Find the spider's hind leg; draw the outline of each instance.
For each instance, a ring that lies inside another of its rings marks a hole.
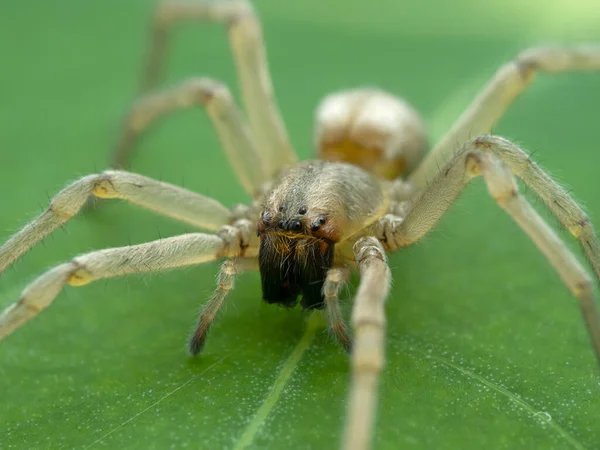
[[[347,162],[358,166],[383,178],[392,179],[410,172],[421,161],[427,141],[425,127],[419,115],[408,103],[389,93],[375,88],[360,88],[331,94],[322,100],[316,111],[315,120],[315,143],[319,158],[327,160]]]

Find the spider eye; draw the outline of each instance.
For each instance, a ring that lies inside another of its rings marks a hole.
[[[285,211],[286,208],[284,204],[283,204],[279,206],[278,210],[281,212]]]
[[[319,230],[320,227],[326,223],[326,218],[322,216],[321,215],[311,226],[311,231],[315,232]]]
[[[306,206],[302,206],[298,211],[298,214],[303,215],[307,213],[307,208]]]
[[[267,223],[267,224],[271,222],[272,220],[272,216],[268,213],[265,210],[262,214],[262,218],[263,222]]]

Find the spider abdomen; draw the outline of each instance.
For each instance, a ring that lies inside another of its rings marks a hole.
[[[421,159],[427,144],[425,127],[418,113],[404,100],[380,89],[365,87],[332,93],[325,97],[317,108],[315,119],[315,144],[320,159],[331,161],[344,161],[360,167],[383,178],[392,179],[408,174],[415,168]]]

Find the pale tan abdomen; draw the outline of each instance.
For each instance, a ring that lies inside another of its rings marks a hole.
[[[392,179],[411,172],[422,158],[426,145],[426,134],[424,124],[416,111],[406,102],[386,92],[372,88],[363,88],[354,90],[338,92],[324,98],[317,109],[315,120],[315,142],[319,158],[331,161],[344,161],[360,167],[385,179]]]

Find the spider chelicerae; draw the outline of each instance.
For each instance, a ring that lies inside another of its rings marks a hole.
[[[323,100],[316,113],[315,143],[319,159],[298,163],[273,96],[259,21],[248,3],[239,1],[186,3],[165,1],[157,8],[148,60],[142,83],[143,91],[154,89],[163,65],[168,30],[179,21],[192,19],[222,23],[227,27],[241,84],[245,115],[239,110],[227,87],[218,81],[197,77],[165,91],[144,95],[128,114],[113,160],[116,167],[123,166],[136,139],[156,120],[177,109],[203,105],[214,125],[230,163],[253,202],[228,209],[215,200],[166,183],[118,169],[83,177],[54,196],[48,209],[0,247],[0,273],[45,236],[79,212],[90,197],[124,199],[216,234],[192,233],[139,245],[102,250],[82,255],[43,274],[23,291],[20,300],[0,314],[0,339],[24,324],[52,302],[66,284],[77,286],[99,279],[134,273],[158,271],[223,259],[216,291],[203,308],[189,344],[194,355],[202,349],[209,328],[241,271],[260,269],[263,297],[269,303],[325,310],[331,332],[351,355],[352,379],[343,448],[368,449],[376,403],[378,378],[384,362],[384,302],[389,291],[391,273],[386,262],[386,253],[415,243],[431,229],[470,181],[481,175],[492,197],[531,237],[579,302],[596,354],[600,358],[600,327],[591,280],[577,259],[517,190],[515,175],[537,194],[564,227],[578,239],[596,275],[600,275],[600,249],[590,221],[573,199],[518,146],[502,137],[487,135],[517,96],[528,86],[536,72],[600,70],[600,45],[536,48],[525,51],[501,68],[454,125],[422,161],[427,137],[420,116],[403,100],[376,88],[362,88],[331,94]],[[352,335],[348,331],[339,308],[338,293],[354,269],[362,276],[352,311]]]

